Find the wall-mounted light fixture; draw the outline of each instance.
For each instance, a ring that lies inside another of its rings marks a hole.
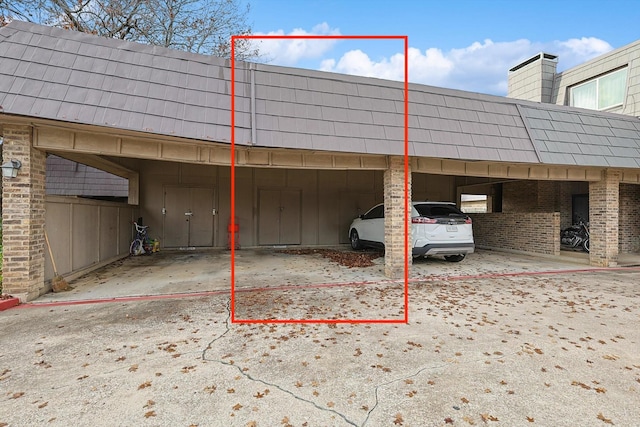
[[[10,178],[15,178],[17,175],[18,170],[20,169],[22,165],[20,161],[18,160],[13,159],[1,165],[2,171],[2,173],[3,177]]]

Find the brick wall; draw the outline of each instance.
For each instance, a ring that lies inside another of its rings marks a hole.
[[[476,246],[505,249],[554,255],[560,255],[560,214],[556,212],[538,212],[534,213],[516,212],[504,212],[498,213],[472,214],[474,238]]]
[[[560,183],[552,181],[539,181],[532,180],[528,181],[516,181],[503,184],[503,212],[549,212],[559,210],[560,200],[559,196],[560,190]]]
[[[5,125],[3,132],[3,163],[12,159],[21,160],[22,166],[16,178],[3,178],[2,199],[3,239],[3,293],[16,296],[23,300],[33,299],[44,292],[44,265],[45,185],[45,153],[32,147],[32,130],[30,126]]]
[[[636,253],[640,252],[640,185],[626,184],[620,184],[619,199],[619,253]]]
[[[406,255],[405,236],[405,221],[409,221],[410,210],[405,210],[405,181],[404,158],[399,156],[395,157],[390,157],[390,162],[389,167],[384,174],[385,231],[385,275],[390,278],[400,278],[404,276],[405,264],[407,258],[409,265],[412,261],[412,257]],[[409,169],[407,176],[408,184],[408,201],[411,202],[411,173]]]

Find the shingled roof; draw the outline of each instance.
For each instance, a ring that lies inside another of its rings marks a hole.
[[[222,143],[230,143],[230,62],[224,59],[94,36],[87,34],[15,21],[0,29],[0,115],[15,115]],[[413,156],[471,160],[640,168],[640,121],[634,117],[518,100],[422,85],[410,84],[409,89],[409,154]],[[255,146],[383,154],[403,154],[404,92],[400,82],[238,61],[236,73],[236,143]],[[252,128],[252,80],[254,84],[255,123]]]

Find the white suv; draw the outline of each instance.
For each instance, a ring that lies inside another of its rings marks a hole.
[[[412,253],[414,257],[438,255],[443,255],[447,261],[456,262],[462,261],[467,254],[474,252],[475,247],[474,243],[471,218],[458,209],[453,202],[412,202],[411,213],[411,222],[409,242],[412,247]],[[384,205],[380,203],[358,218],[354,219],[349,228],[349,236],[352,248],[356,250],[366,246],[377,247],[384,247]]]

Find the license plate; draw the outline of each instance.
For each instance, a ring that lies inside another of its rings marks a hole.
[[[446,225],[446,231],[449,232],[457,232],[457,225]]]

